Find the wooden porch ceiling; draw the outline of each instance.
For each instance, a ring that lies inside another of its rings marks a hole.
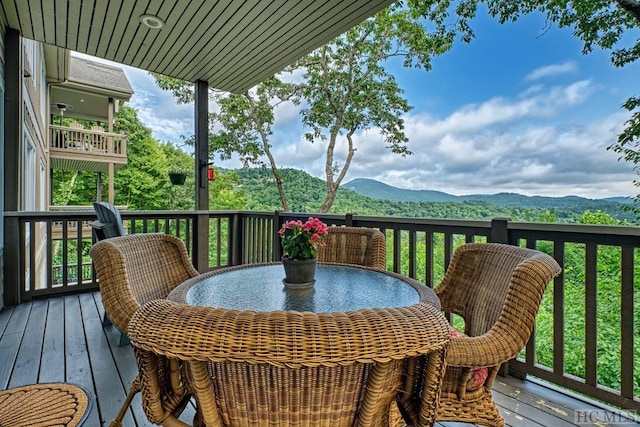
[[[242,92],[281,70],[305,54],[320,46],[390,4],[393,0],[267,0],[251,1],[229,0],[193,0],[188,2],[176,0],[58,0],[52,1],[0,0],[0,11],[10,28],[18,29],[23,37],[150,71],[190,81],[204,80],[212,87],[231,92]],[[140,23],[142,15],[154,15],[164,22],[162,29],[152,29]]]

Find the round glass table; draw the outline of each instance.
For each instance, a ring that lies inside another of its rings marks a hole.
[[[252,264],[220,269],[193,278],[176,287],[168,296],[169,300],[191,305],[216,307],[234,310],[246,310],[263,312],[278,311],[293,311],[322,313],[355,311],[363,309],[405,307],[420,303],[428,303],[440,309],[439,300],[431,289],[413,279],[395,273],[364,267],[339,264],[318,264],[315,277],[316,281],[314,286],[308,289],[288,289],[283,286],[284,271],[281,262],[267,264]]]

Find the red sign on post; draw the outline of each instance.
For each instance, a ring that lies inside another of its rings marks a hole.
[[[211,181],[215,180],[215,170],[213,168],[209,168],[208,171],[208,180]]]

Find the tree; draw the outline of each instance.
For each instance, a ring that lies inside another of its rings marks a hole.
[[[385,68],[393,58],[402,58],[404,66],[431,68],[431,56],[443,53],[450,49],[456,34],[461,34],[463,40],[470,40],[469,27],[460,26],[458,22],[447,23],[448,1],[431,2],[409,2],[407,6],[396,3],[289,67],[286,72],[303,71],[305,80],[301,83],[287,83],[276,77],[268,79],[253,90],[237,95],[222,94],[212,91],[211,96],[219,103],[220,111],[211,115],[210,153],[216,151],[224,157],[235,151],[246,164],[260,164],[262,155],[266,157],[273,173],[283,209],[289,210],[282,179],[271,151],[272,141],[273,109],[283,102],[305,103],[302,113],[302,123],[310,129],[305,135],[308,140],[317,143],[326,142],[325,161],[326,194],[319,212],[327,212],[335,201],[336,193],[357,151],[355,133],[377,128],[389,150],[400,155],[409,155],[402,116],[411,109],[395,79]],[[179,103],[194,99],[190,84],[156,75],[156,81],[161,88],[171,91]],[[348,153],[342,163],[336,160],[336,149],[343,143]],[[427,7],[425,3],[434,3],[435,7]],[[424,16],[428,18],[428,26],[423,21]]]
[[[209,97],[220,107],[220,111],[209,114],[210,135],[209,140],[210,161],[214,161],[217,153],[223,161],[230,158],[235,152],[245,166],[256,165],[264,165],[263,156],[265,156],[274,178],[282,207],[285,211],[289,210],[283,179],[271,150],[272,127],[274,123],[274,109],[286,102],[298,103],[295,85],[286,83],[274,77],[266,80],[252,90],[248,90],[241,94],[232,94],[209,88]],[[194,92],[190,83],[160,75],[153,75],[160,88],[171,92],[178,103],[188,103],[194,101]],[[194,145],[193,136],[184,141],[190,145]]]
[[[168,201],[166,195],[169,191],[168,170],[167,158],[156,140],[152,137],[151,130],[143,125],[138,118],[136,110],[125,105],[119,111],[115,119],[115,129],[126,131],[127,135],[127,149],[128,165],[118,170],[115,175],[115,187],[116,191],[115,202],[119,205],[127,205],[131,209],[149,210],[166,209]]]

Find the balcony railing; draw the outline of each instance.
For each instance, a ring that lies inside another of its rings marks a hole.
[[[442,277],[456,247],[466,242],[500,242],[535,248],[553,256],[563,268],[563,274],[554,281],[546,292],[541,311],[546,313],[546,323],[539,322],[528,345],[519,358],[510,362],[505,370],[515,376],[533,375],[556,385],[631,411],[640,411],[640,332],[633,319],[640,318],[640,227],[527,223],[497,219],[489,221],[448,220],[330,215],[319,215],[327,224],[374,227],[382,230],[387,239],[387,269],[416,278],[429,286],[435,286]],[[5,214],[5,264],[19,268],[5,268],[5,303],[9,304],[49,295],[97,289],[97,285],[87,252],[94,241],[83,236],[78,225],[94,217],[92,212],[45,212],[22,213],[10,212]],[[182,237],[196,267],[201,272],[224,266],[278,260],[282,254],[276,232],[282,222],[289,219],[305,219],[309,214],[222,211],[122,211],[128,233],[162,232]],[[61,240],[51,240],[53,223],[61,221],[62,225]]]
[[[126,135],[118,133],[111,133],[103,131],[74,128],[54,125],[49,126],[51,134],[51,148],[67,150],[71,152],[84,151],[98,154],[105,153],[103,154],[126,156]]]
[[[92,130],[54,125],[49,125],[49,141],[51,165],[52,167],[70,170],[81,170],[106,172],[108,168],[99,164],[114,164],[116,169],[127,164],[127,138],[125,134],[107,132],[100,130]]]

